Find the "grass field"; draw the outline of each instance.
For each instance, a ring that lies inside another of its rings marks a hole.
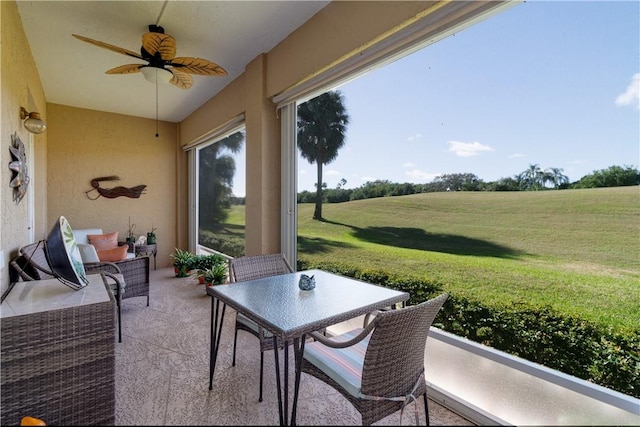
[[[300,204],[298,218],[298,258],[313,264],[321,262],[351,264],[361,269],[380,269],[409,276],[428,278],[450,293],[494,306],[506,306],[523,303],[536,306],[549,306],[557,311],[585,319],[619,332],[640,329],[640,189],[636,187],[530,192],[462,192],[432,193],[362,200],[337,204],[323,204],[324,222],[311,220],[314,204]],[[229,223],[243,224],[242,207],[231,215]]]

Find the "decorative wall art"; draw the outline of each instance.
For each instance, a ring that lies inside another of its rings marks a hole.
[[[11,137],[12,142],[10,149],[12,160],[9,164],[9,168],[13,173],[9,186],[13,188],[13,199],[18,205],[26,193],[30,179],[28,175],[25,149],[23,144],[16,132]]]
[[[131,198],[139,198],[142,193],[143,195],[146,188],[146,185],[139,185],[129,188],[121,186],[117,186],[112,188],[100,188],[100,182],[105,181],[114,181],[121,179],[117,176],[107,176],[105,177],[100,177],[92,179],[91,182],[92,189],[85,192],[87,196],[90,200],[95,200],[102,196],[108,198],[114,198],[123,196]],[[97,191],[98,195],[92,198],[89,193],[93,191]]]

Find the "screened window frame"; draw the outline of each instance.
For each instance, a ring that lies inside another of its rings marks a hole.
[[[297,164],[298,153],[296,137],[297,133],[297,105],[328,91],[333,90],[368,73],[422,49],[475,24],[523,2],[522,0],[508,1],[486,2],[439,2],[409,20],[399,28],[395,28],[387,34],[382,34],[378,39],[354,52],[348,57],[342,58],[334,64],[298,83],[272,98],[281,117],[281,250],[295,268],[297,257]]]
[[[239,131],[246,130],[245,114],[242,114],[237,116],[220,126],[206,133],[192,142],[183,146],[183,150],[187,152],[188,160],[188,204],[189,208],[188,223],[188,244],[189,250],[195,253],[202,252],[198,241],[199,219],[199,154],[200,150],[218,142]],[[246,149],[245,151],[245,167],[246,165]],[[245,132],[245,147],[247,143]],[[206,251],[210,252],[210,248],[206,248]]]

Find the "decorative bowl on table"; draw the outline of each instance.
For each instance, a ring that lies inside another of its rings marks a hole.
[[[309,276],[305,274],[301,274],[298,285],[301,290],[311,290],[315,288],[315,279],[313,275]]]

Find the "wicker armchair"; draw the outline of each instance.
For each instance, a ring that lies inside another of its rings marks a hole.
[[[23,281],[42,280],[53,279],[58,277],[52,270],[46,255],[45,250],[46,240],[21,247],[19,256],[14,259],[10,262],[10,267]],[[121,342],[121,301],[125,284],[126,283],[120,269],[113,263],[101,263],[83,264],[87,274],[102,274],[107,277],[107,281],[111,287],[117,302],[118,325],[119,329],[119,342]]]
[[[235,282],[246,281],[275,275],[291,273],[293,270],[282,253],[251,256],[247,256],[235,258],[230,261],[230,282]],[[260,345],[260,372],[259,401],[263,401],[263,381],[264,351],[274,350],[273,336],[251,320],[238,313],[236,317],[232,366],[235,366],[236,356],[236,347],[238,332],[240,330],[246,331],[259,339]]]
[[[147,307],[149,303],[149,279],[150,257],[146,256],[114,262],[106,262],[84,263],[84,267],[87,274],[103,273],[107,277],[116,298],[118,315],[118,341],[122,342],[121,325],[121,304],[122,300],[133,297],[142,296],[147,296]],[[51,270],[49,263],[46,257],[44,245],[47,241],[41,241],[21,248],[19,256],[10,262],[11,269],[23,280],[41,280],[55,278],[56,276]]]
[[[427,336],[433,320],[448,297],[445,292],[442,295],[417,305],[395,310],[380,311],[365,328],[360,328],[332,338],[328,338],[318,333],[311,334],[317,341],[305,345],[302,363],[302,371],[319,379],[338,390],[355,408],[361,415],[363,425],[370,425],[399,410],[403,411],[405,406],[412,401],[417,405],[417,397],[423,395],[426,418],[426,424],[429,425],[426,382],[424,377],[425,365],[424,359]],[[415,409],[416,425],[418,425],[418,409],[416,405]]]

